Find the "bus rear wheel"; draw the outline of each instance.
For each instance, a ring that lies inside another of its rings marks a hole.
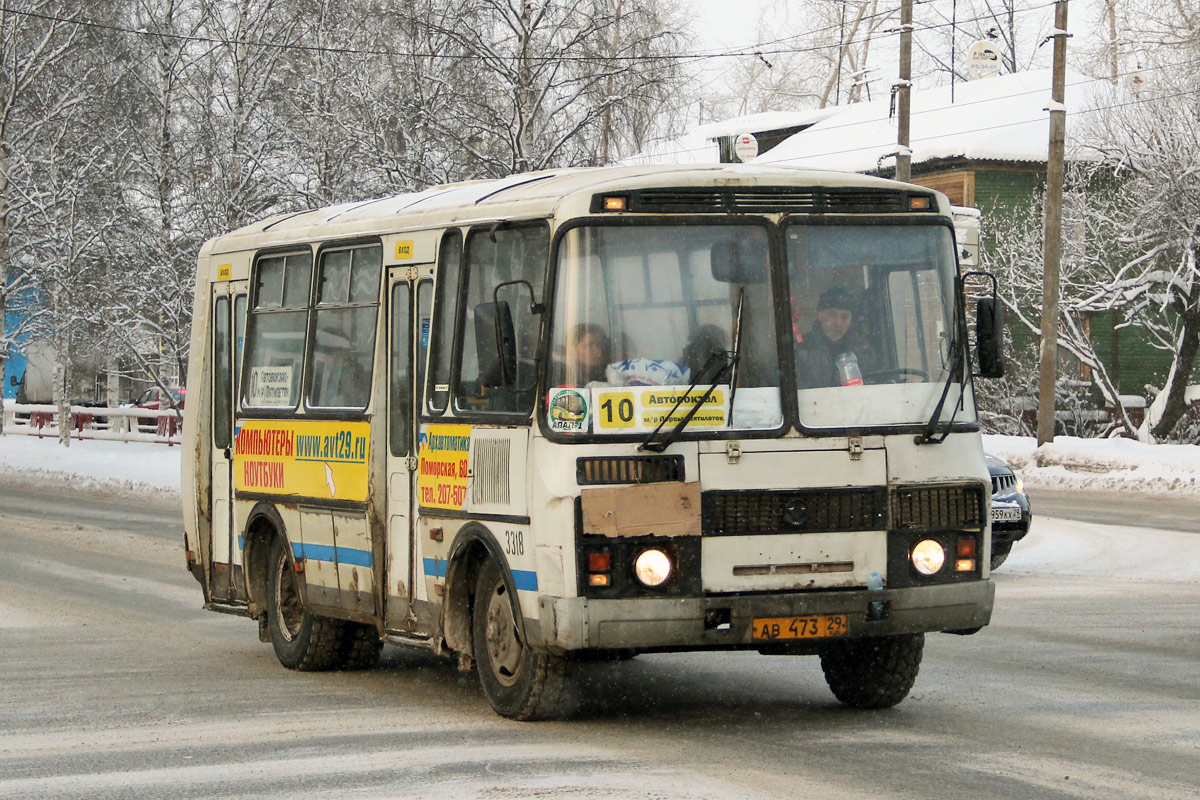
[[[830,643],[820,651],[820,660],[828,686],[839,701],[854,708],[871,709],[891,708],[901,702],[909,693],[917,676],[923,652],[924,633],[854,639]]]
[[[482,688],[493,709],[502,716],[519,720],[553,719],[568,716],[576,709],[577,701],[566,659],[548,654],[540,654],[531,649],[522,639],[514,616],[519,607],[495,562],[487,561],[477,580],[472,613],[472,634],[475,659]]]
[[[343,622],[311,614],[304,606],[296,573],[286,548],[284,539],[280,536],[273,541],[269,561],[267,611],[271,642],[279,662],[289,669],[301,671],[323,671],[337,668],[344,658],[343,643],[345,634]]]
[[[382,649],[382,642],[375,626],[351,622],[346,622],[341,649],[341,668],[347,670],[369,670],[376,666]]]

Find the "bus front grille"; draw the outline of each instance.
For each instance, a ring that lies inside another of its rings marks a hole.
[[[828,187],[758,187],[700,188],[682,187],[638,190],[629,194],[629,211],[645,213],[778,213],[803,214],[844,213],[902,213],[912,210],[909,198],[913,194],[902,190],[880,189],[839,189]],[[931,201],[920,210],[937,210],[931,195],[919,194]]]
[[[684,458],[678,455],[662,456],[648,456],[582,457],[577,460],[577,484],[582,485],[639,484],[665,482],[681,482],[685,480]]]
[[[867,488],[802,490],[796,491],[710,491],[702,494],[702,531],[704,535],[741,535],[767,533],[828,532],[882,530],[886,528],[887,491],[884,487]]]
[[[921,529],[981,529],[984,522],[984,501],[982,485],[950,485],[943,486],[899,487],[892,494],[892,516],[894,528],[902,530]]]

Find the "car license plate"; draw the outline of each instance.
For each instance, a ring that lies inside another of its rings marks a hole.
[[[991,518],[993,522],[1021,521],[1022,510],[1018,508],[1001,508],[993,507],[991,510]]]
[[[847,633],[847,615],[841,614],[828,615],[805,616],[772,618],[754,618],[752,628],[752,639],[759,640],[826,638],[842,636]]]

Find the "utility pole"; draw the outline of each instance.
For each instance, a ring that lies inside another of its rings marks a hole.
[[[1055,418],[1055,389],[1057,366],[1057,339],[1059,304],[1065,131],[1066,127],[1065,86],[1068,0],[1056,0],[1055,29],[1051,35],[1054,41],[1052,88],[1052,96],[1049,108],[1049,137],[1044,225],[1044,253],[1043,298],[1041,321],[1040,374],[1037,431],[1038,446],[1053,441]]]
[[[910,116],[911,68],[912,44],[912,0],[902,0],[901,9],[899,78],[896,85],[898,126],[897,141],[896,170],[895,176],[896,180],[908,182],[911,178]]]

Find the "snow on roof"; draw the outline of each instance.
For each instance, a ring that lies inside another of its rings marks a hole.
[[[685,164],[719,163],[719,150],[714,140],[719,137],[786,129],[815,123],[842,111],[837,106],[828,108],[797,112],[786,111],[764,112],[741,116],[697,126],[681,136],[655,143],[640,152],[619,161],[620,165]]]
[[[840,108],[833,106],[824,108],[798,112],[790,111],[770,111],[741,116],[717,122],[703,124],[694,129],[691,133],[710,139],[725,136],[734,136],[745,133],[758,133],[797,127],[816,123],[840,112]]]
[[[631,166],[674,164],[681,165],[696,164],[719,163],[719,151],[717,145],[696,129],[676,138],[662,140],[651,145],[641,152],[618,161],[618,165]]]
[[[978,160],[1021,161],[1045,161],[1047,157],[1051,70],[1037,70],[955,84],[953,104],[950,100],[950,86],[913,92],[910,137],[913,163],[956,157]],[[864,172],[892,165],[897,146],[896,118],[890,115],[890,97],[876,101],[853,105],[791,137],[755,160],[767,163],[782,163]],[[1094,81],[1082,75],[1069,72],[1066,82],[1067,131],[1071,132],[1070,116],[1084,108]]]

